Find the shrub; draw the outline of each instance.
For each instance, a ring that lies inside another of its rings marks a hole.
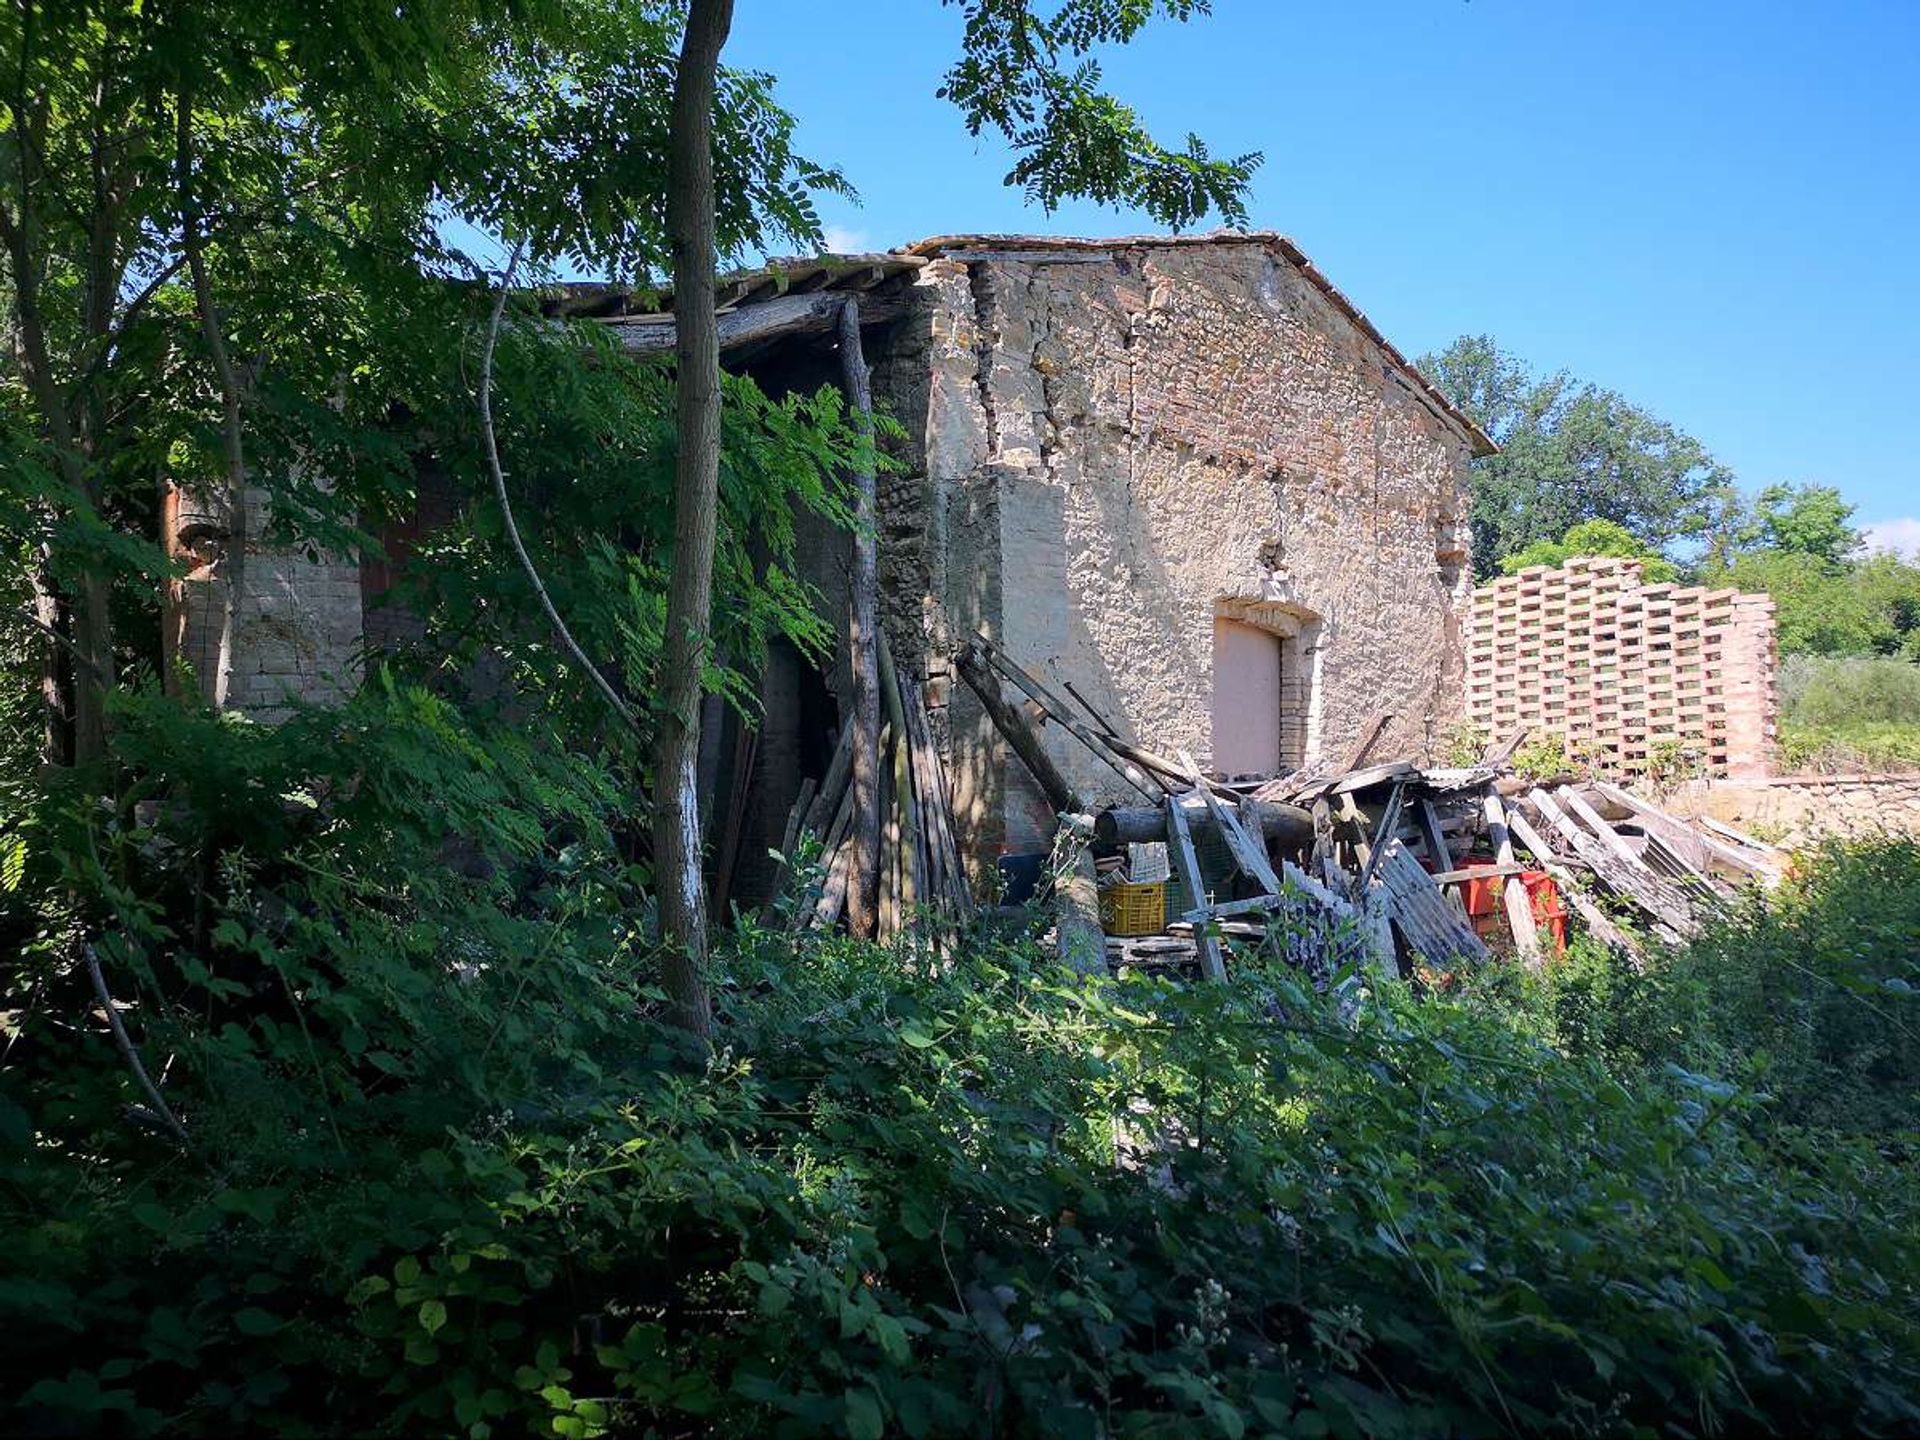
[[[1884,657],[1823,657],[1798,655],[1785,657],[1779,669],[1780,757],[1783,768],[1808,771],[1893,770],[1920,767],[1920,665],[1910,660]]]
[[[1911,851],[1838,852],[1774,907],[1756,905],[1671,969],[1635,976],[1587,955],[1553,1011],[1335,979],[1324,994],[1248,954],[1225,987],[1140,975],[1096,984],[1059,971],[1028,941],[973,935],[948,960],[746,925],[718,961],[719,1052],[698,1064],[661,1025],[637,876],[621,860],[617,787],[590,767],[459,719],[419,691],[379,687],[346,711],[266,733],[160,707],[123,716],[116,741],[129,788],[116,804],[50,802],[28,815],[8,918],[23,947],[5,974],[14,1034],[0,1109],[5,1428],[186,1433],[949,1435],[1638,1433],[1667,1427],[1908,1432],[1920,1423],[1920,1184],[1892,1131],[1913,1079],[1895,1029],[1920,901]],[[192,1138],[184,1149],[156,1130],[123,1060],[72,992],[87,983],[62,957],[77,935],[94,936],[131,1028]],[[1771,957],[1760,979],[1737,973],[1746,952]]]
[[[1649,1074],[1675,1064],[1734,1078],[1769,1096],[1768,1112],[1775,1120],[1867,1137],[1901,1136],[1919,1129],[1920,1103],[1920,841],[1893,837],[1827,846],[1803,858],[1801,873],[1773,896],[1752,895],[1695,943],[1637,966],[1600,947],[1578,944],[1537,978],[1505,972],[1484,991],[1540,1037],[1571,1054],[1599,1059],[1618,1075]]]

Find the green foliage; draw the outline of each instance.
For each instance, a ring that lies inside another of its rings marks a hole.
[[[1920,660],[1920,568],[1888,554],[1876,554],[1838,565],[1801,550],[1759,549],[1735,554],[1726,565],[1708,567],[1707,583],[1767,593],[1775,600],[1778,643],[1783,654],[1838,655],[1901,655]]]
[[[1476,569],[1482,578],[1493,575],[1506,558],[1540,542],[1554,543],[1581,522],[1600,520],[1619,526],[1648,551],[1665,553],[1675,542],[1702,531],[1733,494],[1731,476],[1696,440],[1617,394],[1559,372],[1541,379],[1487,336],[1462,337],[1440,354],[1423,357],[1418,363],[1451,398],[1501,445],[1501,453],[1474,462],[1472,525]]]
[[[1920,664],[1893,658],[1852,656],[1834,657],[1791,655],[1782,660],[1775,678],[1782,726],[1826,728],[1843,727],[1854,723],[1920,726]]]
[[[1810,484],[1799,486],[1774,485],[1762,490],[1753,503],[1754,525],[1765,548],[1812,556],[1830,566],[1838,567],[1861,546],[1862,534],[1851,522],[1855,507],[1844,501],[1836,487]]]
[[[1408,992],[1338,976],[1325,994],[1247,954],[1227,987],[1140,976],[1094,986],[984,933],[933,972],[902,953],[743,927],[716,977],[720,1039],[703,1069],[661,1025],[641,884],[622,854],[618,781],[531,724],[480,726],[424,690],[385,680],[345,709],[265,731],[135,695],[117,719],[121,793],[106,807],[71,789],[14,818],[25,874],[1,893],[10,1024],[0,1205],[11,1265],[0,1283],[9,1427],[583,1435],[697,1428],[714,1434],[1625,1433],[1683,1411],[1706,1426],[1799,1433],[1838,1413],[1866,1432],[1911,1429],[1920,1392],[1920,1191],[1893,1145],[1912,1108],[1913,1050],[1899,1051],[1920,910],[1913,848],[1841,857],[1660,973],[1593,975],[1580,1020]],[[96,935],[114,994],[193,1140],[182,1152],[144,1122],[127,1066],[74,995],[73,932]]]
[[[1850,846],[1832,844],[1804,859],[1802,871],[1778,895],[1753,898],[1697,942],[1638,969],[1598,947],[1578,947],[1533,989],[1520,1008],[1539,1022],[1546,1038],[1573,1054],[1598,1057],[1620,1074],[1654,1072],[1669,1064],[1707,1071],[1766,1093],[1774,1122],[1862,1136],[1894,1137],[1912,1131],[1920,1094],[1920,842],[1891,837]],[[1511,976],[1502,984],[1529,989]]]
[[[1499,561],[1502,574],[1515,574],[1529,566],[1543,565],[1557,567],[1578,556],[1618,557],[1643,560],[1642,574],[1651,583],[1677,580],[1679,568],[1623,527],[1611,521],[1595,519],[1575,524],[1557,541],[1537,541]]]
[[[1213,158],[1200,136],[1188,134],[1184,151],[1169,150],[1153,138],[1134,111],[1101,89],[1101,69],[1091,54],[1098,46],[1129,43],[1157,15],[1181,22],[1210,11],[1209,0],[1058,0],[1043,14],[1033,0],[941,0],[964,12],[962,56],[947,73],[940,94],[958,106],[972,135],[992,128],[1012,146],[1019,158],[1005,180],[1050,210],[1071,195],[1139,208],[1159,223],[1182,229],[1215,212],[1233,227],[1246,226],[1245,191],[1262,157],[1255,152],[1224,160]]]
[[[1901,655],[1920,661],[1920,568],[1891,553],[1860,553],[1861,535],[1851,522],[1854,509],[1830,486],[1769,487],[1757,497],[1750,511],[1733,519],[1715,538],[1701,570],[1706,583],[1768,593],[1776,603],[1778,645],[1785,655]]]

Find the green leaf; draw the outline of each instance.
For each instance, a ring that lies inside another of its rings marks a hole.
[[[418,1310],[418,1321],[429,1335],[435,1335],[447,1322],[447,1309],[442,1301],[435,1299],[423,1301]]]
[[[241,1309],[234,1315],[234,1324],[241,1333],[251,1336],[263,1336],[274,1333],[283,1327],[284,1321],[270,1312],[258,1307],[249,1306]]]
[[[845,1421],[850,1440],[880,1440],[884,1432],[884,1417],[879,1401],[872,1391],[865,1389],[854,1389],[847,1392],[844,1399]]]

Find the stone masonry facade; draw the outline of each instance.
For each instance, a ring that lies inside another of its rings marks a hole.
[[[1560,568],[1532,567],[1483,585],[1474,593],[1467,709],[1470,721],[1501,740],[1523,728],[1536,738],[1556,736],[1611,770],[1630,774],[1661,769],[1667,750],[1674,761],[1693,761],[1715,776],[1743,779],[1766,776],[1774,730],[1774,616],[1770,597],[1731,590],[1646,583],[1639,560],[1579,556]]]
[[[1055,819],[950,667],[952,654],[977,631],[1059,686],[1071,684],[1132,738],[1212,765],[1219,733],[1244,713],[1254,718],[1218,748],[1242,760],[1268,746],[1271,769],[1344,753],[1383,716],[1377,755],[1427,754],[1461,713],[1470,589],[1467,464],[1493,448],[1287,240],[1272,233],[1081,241],[1026,237],[954,237],[911,247],[886,291],[862,299],[876,402],[902,427],[877,507],[883,618],[898,664],[921,676],[950,770],[963,841],[975,858],[1047,848]],[[282,716],[291,697],[327,702],[357,685],[362,647],[393,641],[362,597],[384,588],[385,566],[250,543],[233,704],[265,720]],[[225,526],[217,508],[174,497],[168,539],[189,568],[170,605],[169,650],[210,691],[219,631]],[[846,614],[848,533],[799,515],[800,567],[836,623]],[[786,388],[833,382],[839,364],[822,336],[761,353],[747,369]],[[1072,783],[1094,804],[1133,793],[1056,727],[1045,738]],[[799,760],[755,768],[756,806],[774,838],[801,779]],[[759,742],[769,759],[820,753],[804,729],[792,698],[767,710]],[[844,700],[848,679],[840,656],[824,686]],[[1254,658],[1217,689],[1214,670]],[[249,536],[267,535],[264,514],[250,514]]]
[[[929,698],[942,704],[958,814],[976,855],[1046,848],[1055,824],[1045,802],[946,661],[977,630],[1057,686],[1069,681],[1125,733],[1160,750],[1212,763],[1216,621],[1263,628],[1281,645],[1280,736],[1291,755],[1342,755],[1379,716],[1389,717],[1379,754],[1425,754],[1460,714],[1469,590],[1467,465],[1489,445],[1281,236],[1229,235],[1088,242],[982,237],[924,243],[914,308],[875,358],[875,390],[911,437],[880,498],[882,580],[894,650],[926,675]],[[1089,800],[1123,800],[1131,791],[1057,727],[1045,727],[1048,748]]]
[[[358,557],[332,557],[305,547],[263,543],[271,521],[264,491],[250,490],[247,497],[247,560],[236,614],[233,677],[227,705],[267,724],[286,718],[294,700],[327,705],[345,699],[358,686],[363,638],[362,572]],[[227,582],[220,563],[229,535],[224,499],[170,489],[163,518],[169,552],[187,565],[185,577],[170,584],[164,633],[170,685],[185,676],[209,702],[213,698]]]

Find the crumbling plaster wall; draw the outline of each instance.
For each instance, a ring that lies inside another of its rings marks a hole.
[[[364,625],[359,557],[327,555],[308,546],[272,543],[270,503],[266,491],[250,486],[245,496],[247,557],[236,611],[232,683],[227,705],[267,724],[286,719],[294,703],[338,704],[359,684]],[[166,514],[168,548],[188,566],[184,577],[169,584],[165,636],[169,669],[183,662],[205,700],[214,696],[227,583],[220,562],[230,535],[224,497],[170,489]]]
[[[1053,817],[1030,780],[1004,753],[971,696],[947,683],[941,658],[981,627],[1030,669],[1073,684],[1129,735],[1210,761],[1212,624],[1222,605],[1269,604],[1318,621],[1319,748],[1339,754],[1378,713],[1395,716],[1381,745],[1397,754],[1423,751],[1458,712],[1470,578],[1465,540],[1467,441],[1412,391],[1388,356],[1272,245],[1215,241],[1095,251],[938,258],[918,276],[927,322],[901,346],[928,382],[923,394],[875,384],[912,435],[890,525],[917,532],[919,559],[888,613],[896,642],[929,669],[931,695],[953,699],[947,715],[958,814],[976,850],[1045,848]],[[1054,726],[1047,742],[1069,778],[1090,798],[1125,798],[1123,782]]]

